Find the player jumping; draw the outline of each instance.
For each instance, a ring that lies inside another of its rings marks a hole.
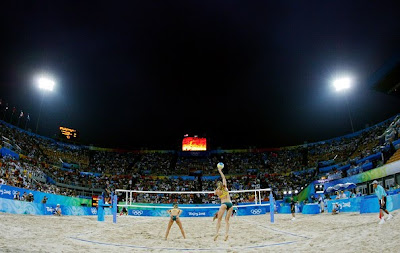
[[[233,210],[232,205],[233,207],[233,205],[230,198],[226,180],[221,168],[217,168],[222,178],[222,182],[219,181],[217,185],[217,190],[216,188],[215,193],[221,200],[221,206],[218,212],[214,218],[214,219],[218,218],[216,230],[216,234],[213,241],[217,240],[219,233],[222,218],[226,210],[226,213],[227,211],[225,218],[226,225],[226,229],[225,242],[228,238],[229,228],[229,220],[232,214]]]

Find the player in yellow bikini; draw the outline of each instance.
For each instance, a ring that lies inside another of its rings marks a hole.
[[[226,179],[222,171],[222,168],[218,168],[218,170],[221,176],[222,180],[222,182],[218,182],[217,187],[216,191],[215,189],[215,194],[220,198],[221,202],[221,206],[218,212],[214,218],[215,219],[213,220],[218,219],[217,221],[216,234],[214,238],[214,242],[218,237],[221,224],[221,221],[226,210],[225,223],[226,223],[226,227],[225,242],[228,238],[229,228],[229,220],[232,214],[233,209],[232,206],[233,206],[229,195],[229,191],[228,191]]]

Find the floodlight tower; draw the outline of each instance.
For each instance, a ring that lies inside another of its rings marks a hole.
[[[337,79],[333,82],[333,84],[337,92],[343,92],[346,101],[348,112],[352,130],[353,134],[354,132],[354,128],[351,113],[349,104],[347,96],[346,91],[351,88],[351,79],[347,77],[343,78]]]
[[[38,87],[41,91],[42,89],[42,96],[39,113],[37,122],[36,126],[36,130],[35,133],[38,133],[38,128],[41,114],[44,98],[46,93],[49,92],[53,91],[55,85],[55,81],[51,78],[46,76],[40,76],[37,80]]]

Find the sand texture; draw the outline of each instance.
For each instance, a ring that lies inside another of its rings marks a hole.
[[[291,216],[286,214],[275,215],[276,223],[271,225],[268,215],[234,217],[231,220],[231,227],[229,240],[224,242],[225,224],[223,220],[219,239],[214,243],[215,225],[211,218],[181,218],[188,239],[183,239],[177,225],[172,226],[168,241],[164,240],[168,219],[155,217],[118,217],[118,223],[113,225],[111,216],[107,216],[105,222],[97,222],[97,216],[65,216],[61,217],[20,215],[0,213],[0,252],[273,252],[400,252],[400,211],[392,212],[395,217],[382,225],[378,225],[378,214],[372,214],[342,213],[338,215],[325,214],[315,215],[304,215],[298,214],[296,221],[291,221]]]

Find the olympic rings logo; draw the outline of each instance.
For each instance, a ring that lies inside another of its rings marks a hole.
[[[262,210],[260,209],[252,209],[250,212],[254,215],[256,215],[261,214]]]
[[[136,216],[140,216],[144,213],[143,212],[142,210],[133,210],[132,213],[132,215]]]

